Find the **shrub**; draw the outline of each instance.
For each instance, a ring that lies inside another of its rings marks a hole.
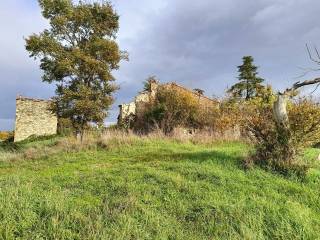
[[[233,137],[238,136],[235,138],[246,138],[248,135],[247,126],[248,116],[252,115],[257,108],[262,108],[267,106],[271,106],[275,97],[272,90],[271,86],[267,86],[265,87],[261,87],[256,90],[256,96],[250,99],[251,100],[237,99],[232,97],[228,97],[221,99],[218,106],[213,106],[205,111],[199,112],[201,113],[197,115],[201,118],[199,122],[201,126],[207,128],[216,134],[221,135],[232,133]]]
[[[212,129],[216,132],[222,133],[226,132],[231,129],[237,128],[237,127],[241,126],[241,122],[242,116],[241,112],[242,104],[231,102],[227,99],[224,99],[221,103],[219,108],[216,111],[215,117],[212,120]]]
[[[0,134],[0,141],[13,141],[14,134],[13,132],[5,131],[1,131]]]
[[[289,105],[289,118],[291,131],[294,132],[293,137],[293,141],[297,143],[301,147],[308,147],[314,145],[318,143],[320,138],[320,104],[311,98],[299,98],[297,101]]]
[[[300,176],[305,174],[309,167],[301,161],[301,153],[304,148],[313,145],[319,141],[320,133],[320,105],[311,99],[305,98],[301,98],[296,101],[289,102],[289,128],[282,128],[277,126],[273,116],[272,104],[258,105],[252,105],[248,107],[246,112],[248,116],[246,124],[247,129],[254,141],[255,145],[255,151],[245,163],[248,166],[256,164],[272,169],[284,174],[294,173]]]
[[[154,101],[148,104],[145,104],[145,108],[143,116],[140,122],[142,121],[145,129],[150,130],[157,128],[161,128],[166,135],[174,130],[173,129],[179,126],[188,127],[195,125],[195,121],[197,110],[199,106],[197,99],[193,94],[188,92],[177,89],[169,88],[163,86],[159,88],[155,97]],[[138,124],[139,128],[142,126]]]

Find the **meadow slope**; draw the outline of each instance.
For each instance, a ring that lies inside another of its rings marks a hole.
[[[236,142],[199,145],[168,140],[155,140],[141,139],[132,143],[110,148],[97,147],[92,149],[72,152],[60,152],[37,159],[14,160],[8,161],[3,157],[0,162],[0,239],[194,239],[320,239],[320,169],[317,165],[309,172],[307,178],[303,181],[274,174],[257,168],[246,172],[241,166],[241,161],[248,152],[248,146]],[[311,148],[305,155],[306,160],[314,159],[319,151]],[[4,157],[6,150],[2,149],[0,153]]]

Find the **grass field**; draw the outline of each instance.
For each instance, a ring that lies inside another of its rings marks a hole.
[[[0,159],[0,239],[185,239],[320,239],[320,167],[316,163],[303,181],[274,174],[257,168],[246,172],[241,166],[241,161],[248,152],[249,146],[238,142],[198,145],[168,140],[141,139],[132,143],[106,149],[101,147],[72,152],[58,152],[38,159],[12,160]],[[31,146],[43,145],[52,146],[55,140],[49,140],[42,142],[29,143],[22,147],[26,149]],[[319,152],[315,149],[309,149],[304,156],[307,161],[312,161]],[[7,150],[0,148],[0,155],[5,156]]]

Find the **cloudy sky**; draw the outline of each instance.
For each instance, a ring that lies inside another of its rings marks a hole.
[[[119,103],[130,101],[142,87],[142,81],[151,75],[156,75],[163,82],[175,81],[190,88],[203,88],[208,96],[222,96],[226,88],[236,81],[237,73],[236,66],[240,65],[242,56],[247,55],[254,56],[256,64],[260,67],[259,72],[276,90],[280,90],[300,79],[311,78],[320,74],[320,72],[312,72],[302,78],[297,78],[305,71],[301,68],[317,67],[310,62],[306,53],[305,44],[320,46],[320,26],[318,22],[318,14],[320,7],[320,1],[316,0],[200,0],[196,1],[186,0],[113,0],[113,4],[120,16],[120,28],[118,39],[121,49],[129,51],[131,61],[122,63],[119,71],[114,73],[121,88],[116,95],[117,100],[111,111],[107,122],[115,122]],[[48,98],[54,94],[54,87],[47,84],[41,83],[41,72],[38,65],[34,60],[29,58],[24,48],[24,38],[31,34],[40,32],[48,25],[41,15],[37,0],[1,0],[0,5],[0,27],[1,31],[0,46],[0,130],[13,129],[15,114],[15,99],[17,95],[40,98]]]

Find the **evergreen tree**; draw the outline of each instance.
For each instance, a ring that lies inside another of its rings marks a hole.
[[[239,82],[232,86],[228,91],[228,93],[230,93],[233,98],[242,98],[246,100],[248,100],[256,96],[259,89],[263,88],[264,87],[261,83],[265,80],[259,77],[258,78],[258,73],[257,71],[258,67],[253,64],[254,60],[252,56],[244,56],[243,59],[243,64],[240,66],[238,66],[239,78],[238,76]]]
[[[49,20],[50,27],[39,34],[34,34],[26,39],[26,48],[29,52],[31,57],[39,59],[41,63],[40,67],[44,73],[42,78],[44,82],[52,83],[56,83],[57,87],[56,92],[56,111],[59,117],[70,119],[77,133],[83,136],[84,129],[91,123],[102,125],[106,116],[109,108],[113,101],[112,93],[119,88],[113,83],[114,79],[112,71],[118,69],[121,59],[127,59],[127,54],[119,50],[117,42],[115,41],[119,26],[119,17],[114,10],[110,2],[105,1],[91,3],[82,0],[75,4],[72,0],[39,0],[40,5],[43,17]]]

